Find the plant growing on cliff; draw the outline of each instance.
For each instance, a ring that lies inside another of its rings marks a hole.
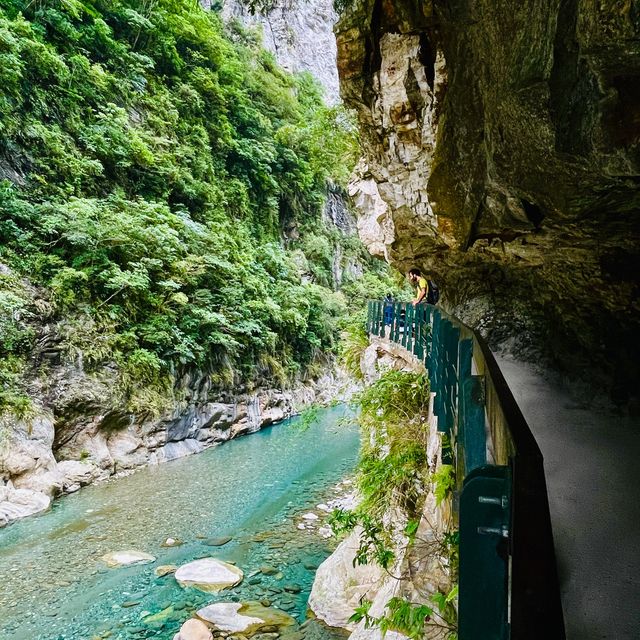
[[[433,485],[433,492],[436,498],[436,504],[440,505],[446,497],[450,495],[454,489],[456,480],[455,475],[455,468],[449,464],[442,464],[435,472],[431,474],[431,481]]]
[[[367,333],[365,325],[366,319],[365,312],[362,311],[351,316],[345,325],[341,334],[340,351],[340,362],[351,376],[360,381],[364,380],[364,375],[361,368],[361,359],[364,352],[369,345],[369,337]]]
[[[0,9],[0,174],[0,232],[0,260],[48,292],[51,300],[51,325],[64,338],[63,351],[90,372],[115,367],[122,378],[118,386],[130,404],[153,410],[167,393],[166,382],[196,369],[223,385],[266,375],[280,383],[299,377],[321,352],[335,351],[339,319],[347,309],[347,298],[336,289],[329,263],[338,246],[353,257],[361,250],[321,224],[327,181],[344,185],[358,153],[355,126],[342,108],[324,106],[318,86],[308,74],[289,75],[240,27],[225,27],[215,13],[204,11],[196,2],[124,0],[55,3],[7,0]],[[318,276],[310,283],[282,241],[283,229],[289,225],[302,231],[297,244],[307,249],[309,270]],[[2,352],[20,357],[33,336],[21,333],[26,328],[9,320],[0,339]],[[8,320],[20,311],[20,299],[4,297]]]
[[[386,570],[389,568],[395,558],[392,548],[391,532],[379,521],[366,514],[359,511],[336,509],[330,515],[328,522],[337,537],[352,532],[356,527],[360,527],[359,546],[354,557],[353,566],[368,564],[374,562]]]
[[[376,381],[364,389],[358,397],[361,410],[359,420],[365,436],[357,480],[362,499],[360,510],[379,518],[390,506],[393,499],[410,515],[416,512],[427,472],[426,444],[428,430],[427,417],[430,395],[428,375],[402,371],[388,370]]]
[[[360,526],[360,544],[354,560],[355,565],[375,562],[388,570],[396,556],[393,552],[393,531],[382,520],[393,504],[412,517],[418,513],[428,471],[426,453],[426,420],[430,397],[428,379],[425,374],[388,370],[376,381],[364,389],[356,398],[360,408],[358,419],[364,434],[362,451],[356,480],[361,500],[355,511],[336,510],[329,521],[337,534],[342,534]],[[406,535],[411,537],[416,531],[407,530]]]
[[[440,637],[447,640],[457,640],[457,633],[456,628],[457,614],[453,603],[457,599],[458,591],[457,586],[446,594],[437,592],[431,596],[429,604],[421,603],[414,603],[402,597],[393,597],[387,602],[384,615],[376,617],[369,614],[373,602],[363,599],[348,621],[355,624],[363,621],[366,629],[377,627],[381,630],[383,639],[388,631],[395,631],[413,640],[422,640],[429,629],[434,629],[440,632]]]
[[[442,465],[435,474],[429,474],[427,455],[428,413],[430,398],[429,382],[425,374],[389,370],[360,393],[358,399],[361,411],[359,417],[364,437],[357,479],[361,502],[354,511],[338,510],[331,515],[330,524],[338,535],[358,530],[359,542],[353,561],[354,565],[375,562],[393,578],[401,580],[403,576],[393,574],[396,557],[398,546],[403,544],[422,556],[434,558],[455,584],[457,572],[457,533],[448,533],[441,539],[431,535],[428,540],[418,539],[422,512],[422,500],[431,486],[438,504],[450,493],[456,481],[452,465]],[[351,618],[351,622],[364,622],[365,628],[378,627],[384,634],[391,629],[415,640],[423,638],[428,631],[436,631],[441,638],[455,639],[457,619],[456,607],[457,589],[455,585],[449,592],[433,592],[418,603],[396,596],[387,603],[383,616],[372,616],[370,612],[371,603],[364,599]],[[400,533],[389,516],[392,509],[398,509],[409,517],[404,530]]]

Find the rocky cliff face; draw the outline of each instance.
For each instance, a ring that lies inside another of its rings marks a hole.
[[[225,20],[236,18],[246,25],[261,27],[263,34],[263,46],[274,54],[280,66],[291,72],[309,71],[321,84],[325,92],[325,99],[330,105],[339,101],[338,79],[336,65],[336,43],[332,28],[338,18],[333,6],[333,0],[274,0],[267,3],[257,3],[256,13],[252,13],[248,7],[249,3],[241,0],[224,0],[222,14]]]
[[[357,0],[343,14],[336,28],[341,92],[346,105],[357,109],[365,156],[350,190],[360,210],[359,231],[370,250],[402,270],[416,266],[431,273],[443,284],[445,304],[498,342],[509,341],[512,348],[539,354],[542,350],[572,372],[593,364],[588,376],[612,379],[621,402],[635,388],[638,376],[640,233],[640,13],[635,3],[537,0],[516,4],[491,0],[410,3],[405,1]]]

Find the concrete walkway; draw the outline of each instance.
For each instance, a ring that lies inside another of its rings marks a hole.
[[[568,393],[540,375],[529,365],[501,357],[497,361],[543,453],[560,579],[567,640],[640,640],[640,422],[578,404]]]

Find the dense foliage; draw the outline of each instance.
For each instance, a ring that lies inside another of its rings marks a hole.
[[[420,537],[424,500],[428,492],[434,493],[438,504],[451,494],[455,479],[451,465],[441,465],[432,473],[427,457],[428,421],[430,398],[430,384],[426,374],[388,369],[374,382],[366,386],[358,397],[359,411],[358,420],[363,432],[363,442],[357,477],[359,504],[354,510],[337,509],[331,514],[330,523],[335,533],[342,534],[356,530],[358,534],[358,544],[353,561],[354,565],[376,563],[401,583],[400,592],[386,603],[383,615],[370,615],[371,602],[363,597],[350,620],[354,623],[364,622],[365,628],[378,627],[384,635],[387,631],[396,631],[413,640],[429,637],[453,640],[457,638],[457,613],[455,605],[457,598],[458,532],[452,529],[441,536],[432,526],[426,537]],[[415,591],[415,584],[408,589],[404,585],[403,563],[397,560],[412,554],[417,563],[429,558],[443,566],[451,579],[452,587],[443,591],[431,590],[421,594]],[[343,357],[348,363],[359,350],[361,339],[355,327],[347,334]],[[417,603],[404,596],[419,597]],[[399,531],[398,522],[403,522],[404,529]]]
[[[359,467],[358,484],[362,499],[360,510],[380,519],[395,499],[410,517],[415,516],[418,507],[417,503],[425,485],[428,472],[426,455],[428,430],[427,417],[430,398],[430,385],[427,375],[403,371],[388,370],[380,378],[361,392],[359,399],[361,409],[359,420],[366,436]]]
[[[7,364],[0,373],[5,402],[19,406],[13,382],[35,340],[29,319],[46,312],[54,323],[64,318],[65,349],[82,353],[86,368],[114,361],[122,375],[125,394],[138,384],[162,389],[172,371],[193,367],[228,382],[261,374],[287,380],[313,361],[318,353],[333,349],[338,321],[349,300],[332,285],[331,258],[340,242],[346,255],[359,256],[358,243],[322,226],[321,212],[328,181],[343,185],[353,164],[357,148],[354,129],[344,111],[324,106],[319,88],[309,75],[292,76],[280,70],[252,32],[223,27],[216,14],[202,10],[196,0],[2,0],[0,7],[0,236],[2,269],[0,273],[0,355]],[[363,296],[362,286],[344,282],[355,302]],[[282,229],[298,230],[285,244]]]

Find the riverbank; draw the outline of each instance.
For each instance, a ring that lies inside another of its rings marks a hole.
[[[46,511],[57,496],[74,493],[82,487],[116,477],[123,477],[138,469],[188,456],[287,419],[314,404],[324,405],[348,400],[353,390],[352,385],[339,369],[332,369],[317,379],[299,384],[290,390],[258,389],[250,393],[239,393],[236,398],[224,393],[214,398],[206,385],[193,382],[192,387],[201,389],[187,402],[176,402],[171,410],[154,419],[111,411],[101,411],[90,404],[71,418],[55,420],[52,412],[44,412],[27,420],[5,419],[0,434],[2,449],[0,456],[0,527],[25,517]]]

